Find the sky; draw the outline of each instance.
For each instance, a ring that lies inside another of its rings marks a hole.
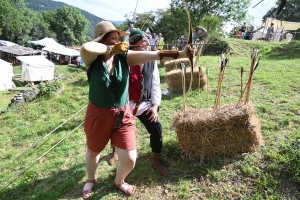
[[[97,16],[106,20],[113,21],[125,21],[125,15],[132,16],[132,15],[136,9],[137,13],[149,12],[150,11],[155,11],[158,9],[164,9],[169,7],[171,0],[150,0],[152,1],[146,0],[106,0],[108,1],[100,0],[56,0],[76,7],[77,7]],[[256,27],[262,25],[262,18],[264,14],[272,8],[277,0],[264,0],[254,8],[251,8],[262,0],[251,0],[251,5],[248,10],[250,15],[254,16],[254,26]],[[232,28],[229,26],[227,26],[227,29]]]

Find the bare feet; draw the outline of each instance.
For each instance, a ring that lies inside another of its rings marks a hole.
[[[83,199],[88,199],[92,194],[92,190],[94,185],[96,181],[96,179],[92,179],[94,180],[86,180],[86,183],[83,189],[83,196],[82,194]]]
[[[134,186],[124,182],[124,180],[122,183],[118,184],[115,183],[115,187],[120,190],[126,194],[131,195],[135,192],[135,188]]]

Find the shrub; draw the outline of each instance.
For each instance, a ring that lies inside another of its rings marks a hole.
[[[54,94],[59,91],[62,87],[63,86],[62,82],[58,81],[55,81],[53,82],[46,83],[42,82],[40,83],[39,88],[40,89],[39,96],[49,97],[53,94]]]

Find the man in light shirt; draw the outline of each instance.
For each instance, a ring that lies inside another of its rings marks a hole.
[[[142,65],[138,65],[130,66],[129,85],[129,105],[132,112],[142,123],[145,127],[150,135],[150,144],[152,151],[151,158],[153,166],[158,170],[161,175],[165,176],[170,173],[168,169],[162,164],[162,128],[161,124],[158,119],[158,108],[161,102],[161,93],[160,80],[159,73],[157,65],[157,60],[145,63]],[[143,31],[136,29],[131,32],[129,36],[129,41],[130,45],[135,45],[134,47],[130,47],[131,50],[148,51],[149,40],[147,36]],[[114,154],[110,161],[112,165],[117,158],[116,154]]]

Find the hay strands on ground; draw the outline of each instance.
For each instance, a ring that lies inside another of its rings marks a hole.
[[[227,65],[229,60],[230,60],[230,54],[227,54],[225,59],[225,57],[223,53],[222,53],[220,57],[220,70],[218,82],[217,91],[215,100],[214,105],[214,109],[216,109],[220,108],[220,97],[222,85],[224,74],[226,66]]]
[[[251,64],[250,68],[249,77],[246,85],[243,91],[241,94],[237,104],[236,103],[236,107],[240,106],[241,105],[243,96],[246,91],[245,101],[244,104],[247,104],[249,100],[249,97],[251,86],[252,81],[254,72],[257,68],[258,67],[260,58],[258,58],[258,49],[254,49],[252,54],[251,57]]]

